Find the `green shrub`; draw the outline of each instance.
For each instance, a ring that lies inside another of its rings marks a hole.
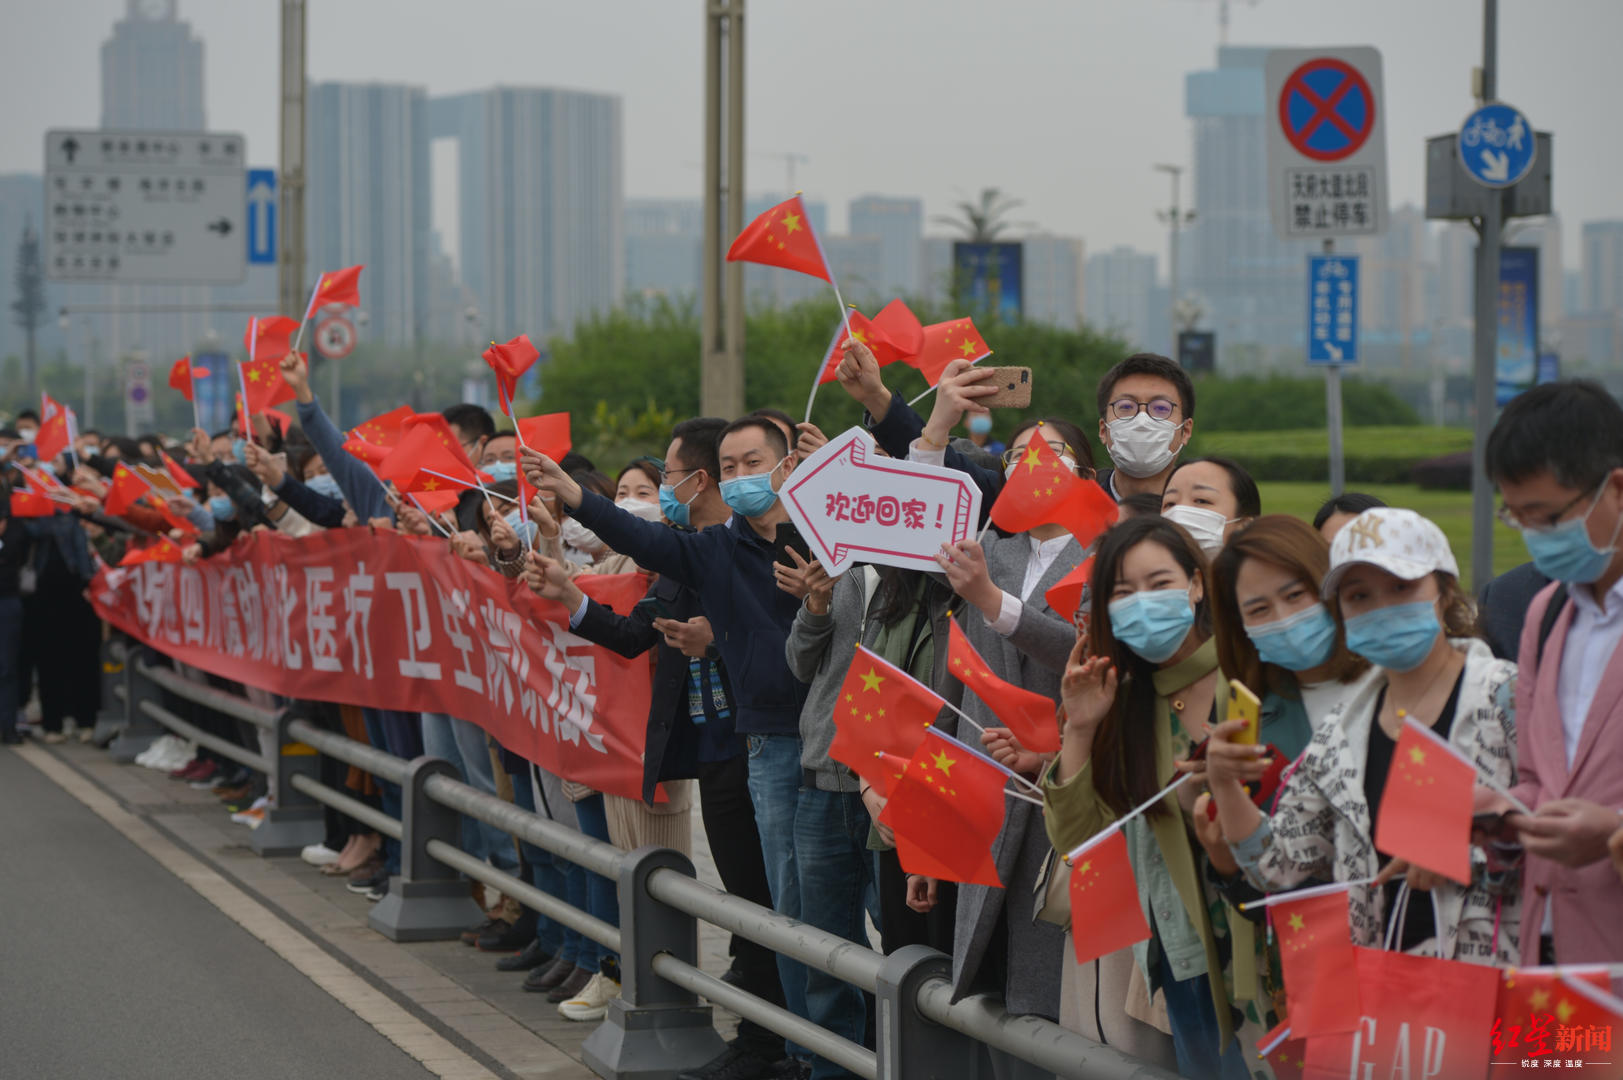
[[[1471,450],[1472,433],[1466,429],[1419,427],[1349,427],[1343,435],[1347,483],[1352,484],[1409,484],[1415,464],[1445,454]],[[1324,482],[1329,478],[1329,439],[1325,430],[1235,431],[1210,432],[1198,427],[1193,449],[1197,455],[1221,455],[1236,459],[1260,481]]]
[[[1328,422],[1323,378],[1275,376],[1204,378],[1197,383],[1196,426],[1206,431],[1270,431],[1321,428]],[[1344,423],[1349,427],[1417,425],[1421,419],[1410,406],[1385,385],[1345,378],[1342,385]]]

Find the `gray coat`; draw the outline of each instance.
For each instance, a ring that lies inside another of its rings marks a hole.
[[[1008,1012],[1058,1019],[1064,943],[1064,928],[1034,919],[1039,900],[1033,892],[1050,848],[1038,806],[1011,797],[1004,827],[991,849],[1004,889],[968,884],[959,886],[955,925],[952,976],[954,1001],[979,990],[1003,991]],[[1073,539],[1065,546],[1023,604],[1022,618],[1008,639],[991,629],[976,610],[965,612],[961,624],[967,638],[997,675],[1026,689],[1058,699],[1061,674],[1075,641],[1074,626],[1049,608],[1043,594],[1080,563],[1087,553]],[[983,542],[991,581],[1007,592],[1018,595],[1031,555],[1030,541],[1024,534],[1006,538],[991,535]],[[1005,987],[988,986],[979,971],[1001,914],[1006,918],[1008,974]],[[1001,723],[987,706],[966,689],[962,700],[966,714],[990,728]],[[978,734],[964,724],[960,736],[978,746]]]

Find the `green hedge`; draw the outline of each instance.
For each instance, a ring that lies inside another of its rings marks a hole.
[[[1471,450],[1473,433],[1466,429],[1415,426],[1411,427],[1349,427],[1345,432],[1346,477],[1349,484],[1409,484],[1414,464],[1441,455]],[[1244,465],[1258,481],[1324,482],[1328,480],[1328,436],[1324,430],[1228,431],[1201,433],[1197,431],[1193,449],[1199,455],[1227,455]]]

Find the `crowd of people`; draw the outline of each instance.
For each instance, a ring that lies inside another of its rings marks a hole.
[[[625,461],[614,477],[577,453],[556,460],[522,447],[479,406],[455,405],[442,414],[498,499],[517,499],[519,469],[538,494],[522,513],[473,490],[435,519],[379,482],[317,402],[298,355],[281,364],[296,397],[296,428],[253,417],[255,433],[195,431],[179,456],[201,487],[168,506],[197,526],[184,558],[210,559],[251,529],[293,536],[358,524],[444,538],[448,556],[477,562],[565,606],[574,635],[652,665],[642,800],[598,792],[511,754],[472,718],[319,705],[321,723],[397,755],[445,758],[473,785],[626,851],[653,843],[691,855],[694,802],[726,891],[886,953],[919,942],[951,955],[953,997],[991,990],[1016,1014],[1042,1016],[1191,1078],[1268,1076],[1252,1047],[1287,1015],[1277,945],[1253,899],[1313,884],[1348,882],[1350,940],[1492,966],[1623,961],[1623,408],[1596,384],[1570,380],[1526,391],[1504,410],[1485,451],[1506,524],[1522,533],[1532,559],[1472,597],[1442,530],[1417,512],[1354,493],[1330,499],[1311,522],[1270,512],[1241,462],[1186,454],[1195,426],[1195,386],[1177,363],[1147,353],[1124,358],[1098,384],[1098,417],[1027,419],[992,441],[989,370],[955,360],[939,379],[927,418],[892,393],[868,349],[849,343],[836,372],[881,453],[966,472],[990,507],[1036,440],[1119,503],[1119,520],[1087,548],[1058,523],[943,546],[933,573],[860,565],[838,576],[778,543],[784,482],[826,438],[778,410],[678,422],[663,457]],[[96,568],[169,523],[146,507],[109,517],[99,501],[118,461],[164,465],[163,442],[84,434],[51,468],[73,491],[72,513],[5,520],[0,541],[0,738],[35,720],[46,742],[89,736],[98,705],[100,626],[83,593]],[[908,874],[880,815],[886,798],[831,755],[835,702],[859,644],[951,701],[935,726],[972,742],[1042,791],[1041,805],[1012,796],[993,852],[1001,888]],[[1477,765],[1471,881],[1463,883],[1381,853],[1374,839],[1398,738],[1417,721]],[[621,986],[616,955],[507,897],[462,936],[575,1021],[600,1019]],[[1122,819],[1149,940],[1084,964],[1075,961],[1062,855]],[[726,980],[846,1038],[872,1044],[873,1006],[859,989],[738,937]],[[479,822],[464,822],[463,848],[611,924],[619,923],[614,884]],[[999,678],[1053,699],[1061,750],[1034,753],[946,669],[953,620]],[[335,814],[305,860],[376,900],[399,868],[398,845]],[[746,1020],[720,1059],[686,1076],[713,1080],[846,1075],[840,1067]],[[264,812],[264,780],[213,753],[163,739],[143,761],[215,793],[249,826]],[[618,612],[585,595],[582,574],[646,574],[646,601]],[[328,761],[325,780],[399,817],[399,788]],[[1260,739],[1247,743],[1222,709],[1231,677],[1261,698]],[[1091,556],[1091,581],[1074,615],[1051,608],[1047,591]],[[14,479],[39,420],[25,413],[0,435]],[[175,703],[175,711],[250,747],[261,736]],[[998,1076],[1041,1076],[1035,1067],[991,1051]],[[1260,803],[1252,791],[1270,774],[1281,778]],[[1152,802],[1177,774],[1196,780]],[[1111,465],[1094,460],[1093,425]]]

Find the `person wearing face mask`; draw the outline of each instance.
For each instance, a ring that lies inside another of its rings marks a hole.
[[[979,413],[970,416],[966,422],[969,440],[976,446],[994,456],[1000,456],[1007,449],[1005,444],[992,438],[993,420],[989,413]]]
[[[551,459],[532,450],[521,449],[521,464],[531,485],[556,495],[566,513],[642,566],[695,591],[708,617],[715,645],[730,675],[735,727],[747,739],[749,787],[775,910],[797,918],[800,910],[794,843],[795,813],[801,781],[799,719],[807,688],[790,674],[784,646],[801,599],[777,587],[774,544],[778,525],[789,519],[777,493],[795,466],[783,429],[765,417],[745,417],[731,422],[718,439],[719,494],[733,515],[723,524],[689,534],[643,520],[588,491]],[[804,967],[780,956],[778,965],[787,1007],[798,1016],[806,1016]]]
[[[1117,499],[1139,492],[1162,493],[1179,455],[1193,435],[1195,398],[1194,386],[1182,367],[1166,357],[1142,352],[1125,359],[1108,371],[1098,384],[1097,401],[1100,415],[1099,436],[1116,467],[1112,470],[1101,470],[1099,483]]]
[[[1411,510],[1386,508],[1363,511],[1336,536],[1321,593],[1339,619],[1348,649],[1370,661],[1374,675],[1350,686],[1315,732],[1269,818],[1253,804],[1240,784],[1259,776],[1261,750],[1227,745],[1229,726],[1216,733],[1208,757],[1209,781],[1220,824],[1239,865],[1257,889],[1285,891],[1310,880],[1378,882],[1349,889],[1350,936],[1355,944],[1379,947],[1392,920],[1401,921],[1400,950],[1471,962],[1507,965],[1517,962],[1518,874],[1473,846],[1471,883],[1462,886],[1426,869],[1378,853],[1373,840],[1395,747],[1408,719],[1424,724],[1503,787],[1514,783],[1516,665],[1496,658],[1474,631],[1474,608],[1457,583],[1457,563],[1440,528]]]
[[[1577,380],[1541,385],[1517,397],[1504,409],[1486,444],[1487,470],[1503,497],[1502,518],[1521,532],[1537,572],[1552,580],[1528,605],[1520,635],[1517,698],[1519,782],[1514,793],[1535,813],[1530,817],[1511,812],[1506,819],[1518,831],[1528,856],[1523,893],[1522,964],[1623,961],[1623,885],[1607,866],[1608,843],[1623,826],[1623,528],[1623,408],[1597,383]],[[1488,799],[1478,810],[1507,810],[1502,800]]]
[[[1064,723],[1060,756],[1045,776],[1045,824],[1056,851],[1071,850],[1156,794],[1177,776],[1177,765],[1215,726],[1222,677],[1211,633],[1207,560],[1185,531],[1160,517],[1144,517],[1122,522],[1104,534],[1095,556],[1089,629],[1073,647],[1061,688]],[[1204,852],[1190,840],[1196,792],[1187,784],[1123,826],[1142,905],[1150,917],[1152,940],[1132,946],[1133,962],[1127,973],[1129,1017],[1170,1031],[1177,1070],[1187,1077],[1248,1078],[1246,1047],[1273,1023],[1253,964],[1236,964],[1227,909],[1219,900]],[[1158,988],[1164,1000],[1164,1018],[1148,1005]],[[1155,1042],[1140,1029],[1141,1041]]]
[[[1186,529],[1194,538],[1208,559],[1215,559],[1228,539],[1261,513],[1260,495],[1256,483],[1243,467],[1228,458],[1210,457],[1184,462],[1176,466],[1168,477],[1162,499],[1161,515]]]

